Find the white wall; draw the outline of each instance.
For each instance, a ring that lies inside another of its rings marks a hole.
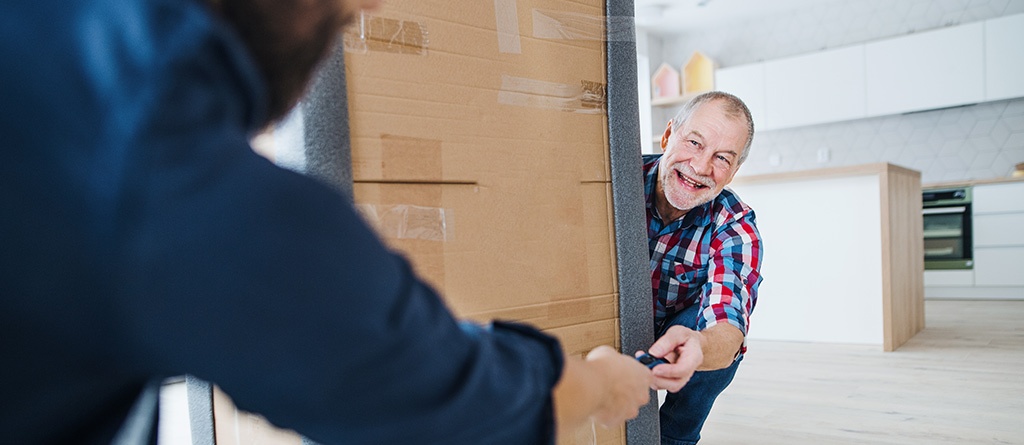
[[[801,170],[876,162],[889,162],[921,171],[923,183],[1008,176],[1016,163],[1024,162],[1024,98],[956,108],[783,130],[758,132],[749,158],[740,171],[740,175]],[[696,50],[709,54],[722,68],[801,54],[1024,12],[1024,0],[824,0],[816,7],[710,29],[697,29],[682,34],[651,37],[648,43],[652,67],[665,62],[678,66]],[[655,108],[652,114],[652,132],[662,127],[675,112],[673,108]],[[820,149],[828,149],[831,158],[822,164],[817,161]],[[770,165],[769,158],[779,159],[778,165]]]
[[[644,129],[652,127],[651,86],[651,75],[648,39],[646,34],[641,34],[637,36],[637,61],[638,83],[639,128]],[[646,131],[641,131],[641,149],[643,153],[652,153],[653,144],[651,138],[651,133]]]

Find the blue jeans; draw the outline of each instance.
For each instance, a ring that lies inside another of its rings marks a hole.
[[[716,398],[732,381],[742,357],[738,357],[728,368],[710,371],[697,371],[684,387],[677,393],[669,392],[660,410],[661,445],[695,445],[700,437],[700,432]],[[670,326],[677,325],[695,329],[697,317],[701,305],[694,305],[675,315],[660,327],[658,337],[660,338]]]

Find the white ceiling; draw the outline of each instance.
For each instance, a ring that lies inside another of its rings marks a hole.
[[[639,30],[646,30],[661,33],[676,33],[745,20],[753,17],[770,15],[822,4],[822,0],[634,0],[636,16],[636,25]]]

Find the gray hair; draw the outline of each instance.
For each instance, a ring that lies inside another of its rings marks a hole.
[[[754,134],[754,127],[750,110],[742,100],[731,94],[719,91],[711,91],[700,94],[689,101],[683,106],[672,120],[672,133],[676,133],[683,124],[687,122],[694,112],[704,104],[714,101],[720,100],[724,102],[726,114],[732,118],[739,119],[743,119],[747,125],[747,136],[743,151],[739,158],[737,166],[741,164],[745,161],[750,150]]]

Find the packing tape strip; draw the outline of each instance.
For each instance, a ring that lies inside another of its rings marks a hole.
[[[454,240],[454,213],[452,209],[406,205],[388,205],[356,204],[356,208],[371,225],[375,227],[379,235],[385,238],[400,239],[414,239],[445,242]]]
[[[534,9],[532,13],[533,21],[533,37],[541,39],[556,40],[574,40],[624,42],[636,42],[636,36],[633,16],[614,16],[608,17],[569,12]]]
[[[343,39],[345,52],[360,53],[360,54],[372,51],[414,55],[426,55],[429,44],[429,33],[424,23],[408,20],[401,20],[369,15],[365,13],[361,13],[358,25],[349,27],[345,33]]]
[[[579,86],[507,75],[503,75],[501,88],[498,93],[498,103],[505,105],[556,110],[588,114],[600,114],[605,112],[607,100],[607,92],[605,83],[582,80]]]
[[[521,54],[521,43],[516,0],[494,0],[495,6],[496,27],[499,53],[517,54]]]

